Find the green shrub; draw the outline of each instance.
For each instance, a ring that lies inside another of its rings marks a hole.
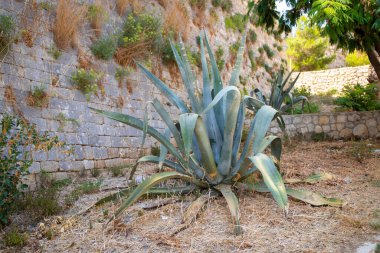
[[[111,172],[113,177],[118,177],[123,175],[124,174],[124,170],[125,166],[116,166],[118,167],[113,167],[111,168]]]
[[[279,52],[281,52],[283,49],[283,47],[279,45],[276,47]]]
[[[327,91],[322,92],[318,92],[317,95],[321,97],[331,97],[337,95],[339,93],[337,89],[333,88],[332,89],[328,89]]]
[[[309,107],[306,102],[302,111],[302,104],[297,104],[293,106],[293,112],[292,109],[288,109],[286,112],[286,113],[291,114],[301,114],[316,113],[320,112],[320,110],[319,105],[315,103],[309,102]]]
[[[221,7],[223,11],[230,12],[233,6],[232,1],[230,0],[213,0],[211,1],[213,6],[216,7]]]
[[[229,51],[231,56],[236,57],[237,54],[239,49],[240,43],[241,42],[236,41],[238,42],[236,42],[231,45],[230,44]]]
[[[12,226],[11,229],[4,234],[4,242],[6,246],[11,247],[21,247],[26,245],[28,240],[28,236],[25,234],[20,232],[16,227]]]
[[[206,9],[206,6],[207,0],[189,0],[190,6],[194,8],[195,7],[199,9],[204,10]]]
[[[367,111],[376,110],[380,109],[380,104],[377,98],[377,89],[375,84],[371,84],[363,85],[355,84],[357,85],[345,85],[342,91],[342,96],[338,97],[335,101],[335,103],[343,108],[356,111]]]
[[[53,46],[48,50],[48,54],[51,55],[56,61],[62,54],[62,53],[59,49],[54,46]]]
[[[158,146],[152,146],[151,149],[150,154],[151,152],[151,155],[155,156],[159,156],[160,154],[160,147]]]
[[[308,98],[312,97],[311,96],[311,88],[308,86],[302,85],[299,87],[297,87],[293,89],[293,95],[298,96],[304,96]]]
[[[1,58],[6,55],[6,54],[10,48],[12,43],[13,43],[15,31],[15,25],[14,21],[12,17],[7,15],[0,15],[0,58]]]
[[[101,38],[94,43],[92,44],[91,49],[92,52],[97,58],[105,60],[108,60],[112,58],[116,50],[116,44],[114,39],[110,36],[106,37]]]
[[[42,150],[49,150],[54,147],[58,147],[63,145],[63,143],[59,142],[57,137],[49,137],[48,133],[39,134],[34,125],[32,125],[22,119],[6,114],[1,120],[0,125],[2,134],[0,136],[0,156],[1,160],[0,167],[0,225],[8,224],[10,222],[9,215],[14,206],[15,200],[20,197],[20,189],[24,189],[28,186],[19,182],[22,176],[28,173],[28,169],[32,164],[31,152]],[[22,152],[27,146],[31,150],[28,152]]]
[[[353,53],[349,53],[345,58],[346,66],[352,67],[365,65],[369,65],[370,63],[370,62],[366,53],[359,51],[355,50]]]
[[[225,65],[225,61],[223,57],[224,55],[224,49],[220,46],[219,46],[216,51],[215,53],[216,61],[219,71],[223,70],[223,69]]]
[[[261,55],[262,53],[263,55],[264,51],[263,47],[259,47],[258,50]]]
[[[257,41],[257,35],[255,31],[253,30],[249,30],[248,35],[247,37],[249,42],[254,43]]]
[[[251,70],[254,71],[257,69],[257,65],[255,60],[255,56],[253,50],[250,49],[248,52],[248,56],[251,64]]]
[[[29,93],[26,101],[29,106],[41,107],[45,107],[48,103],[49,101],[49,97],[46,91],[45,87],[41,86],[34,86]]]
[[[266,44],[264,44],[263,47],[263,49],[266,53],[269,59],[271,59],[274,55],[274,53],[270,47]]]
[[[132,71],[132,70],[128,68],[126,69],[121,67],[117,67],[115,73],[115,79],[120,82],[121,81],[127,77]]]
[[[82,68],[72,73],[72,78],[71,76],[72,81],[79,89],[81,91],[86,95],[86,99],[89,100],[91,95],[96,93],[98,91],[98,87],[97,83],[100,77],[94,70],[87,70]]]
[[[242,33],[244,31],[245,27],[244,15],[238,13],[231,16],[225,18],[225,25],[226,29],[228,29],[233,30],[233,31]]]
[[[311,140],[313,140],[315,142],[325,141],[329,139],[328,135],[326,133],[322,132],[323,133],[313,133],[311,136]]]

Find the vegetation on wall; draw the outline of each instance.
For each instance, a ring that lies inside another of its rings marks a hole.
[[[309,20],[303,15],[297,23],[296,37],[289,37],[286,41],[288,46],[287,53],[288,57],[291,59],[292,67],[297,71],[306,71],[319,70],[323,69],[330,63],[335,59],[335,55],[330,56],[326,56],[327,50],[330,44],[329,43],[328,38],[322,36],[320,30],[316,25],[312,26]]]
[[[212,0],[211,2],[214,7],[221,7],[222,10],[229,13],[230,12],[231,12],[233,5],[232,1],[230,0]]]
[[[219,71],[222,71],[224,67],[225,63],[224,56],[224,51],[222,47],[220,46],[219,46],[216,51],[215,53],[216,61]]]
[[[233,30],[233,31],[242,33],[244,31],[246,22],[245,23],[244,17],[245,16],[239,13],[237,13],[233,15],[225,18],[225,25],[226,29],[228,29]]]
[[[14,21],[12,17],[7,15],[0,15],[0,59],[6,55],[12,44],[14,39],[15,31],[15,25]]]
[[[269,46],[270,45],[264,44],[263,47],[263,49],[266,53],[268,58],[270,59],[274,56],[274,52],[272,50]]]
[[[28,173],[28,169],[32,164],[33,161],[30,155],[35,151],[47,151],[54,147],[59,147],[63,145],[63,143],[58,141],[58,137],[50,137],[47,133],[39,134],[34,125],[28,123],[25,119],[21,119],[10,115],[4,114],[0,122],[0,126],[2,134],[0,136],[0,155],[1,159],[0,168],[0,226],[10,223],[9,215],[15,203],[15,200],[19,198],[21,193],[19,189],[24,189],[28,186],[20,183],[22,176]]]
[[[92,53],[98,58],[100,59],[107,60],[111,59],[114,55],[116,50],[116,43],[115,39],[111,36],[106,36],[101,38],[92,44],[91,49]]]
[[[105,20],[107,16],[107,13],[100,0],[98,0],[94,3],[89,5],[88,8],[88,18],[90,22],[91,28],[94,29],[96,36],[100,37],[102,33],[102,27]]]
[[[72,81],[78,88],[81,91],[86,95],[86,99],[89,100],[92,94],[96,94],[98,90],[98,86],[97,82],[99,81],[100,75],[98,74],[93,70],[92,69],[88,70],[81,68],[80,69],[72,73],[71,79]]]
[[[189,0],[189,3],[192,8],[196,8],[201,10],[205,10],[206,8],[207,0]]]
[[[342,91],[342,95],[336,99],[335,103],[343,108],[348,110],[359,111],[363,111],[380,110],[380,103],[377,99],[376,92],[377,94],[377,88],[375,84],[370,84],[364,85],[357,84],[353,85],[345,85]]]
[[[353,52],[348,54],[345,59],[346,66],[352,67],[365,65],[369,65],[370,63],[370,62],[367,55],[363,52],[356,50]]]
[[[54,40],[56,44],[59,49],[67,49],[71,46],[76,47],[78,42],[77,42],[79,30],[83,20],[86,16],[87,9],[85,6],[77,4],[75,0],[59,0],[56,10],[56,19],[53,28]]]
[[[42,107],[46,107],[49,101],[49,97],[45,87],[41,86],[34,86],[29,93],[27,99],[27,103],[29,106]]]
[[[180,33],[182,37],[187,42],[190,26],[188,25],[190,21],[190,16],[187,11],[186,7],[182,1],[172,1],[166,0],[162,2],[165,8],[164,17],[163,30],[164,36],[169,37],[177,38]]]

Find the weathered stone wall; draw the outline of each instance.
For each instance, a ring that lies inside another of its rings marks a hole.
[[[367,112],[351,112],[329,113],[295,115],[284,115],[283,117],[286,124],[286,131],[289,136],[294,136],[299,134],[308,138],[315,134],[321,134],[323,133],[327,136],[334,139],[368,138],[380,138],[380,111],[371,111]],[[282,132],[278,126],[277,123],[273,122],[269,131],[275,134]]]
[[[41,22],[32,47],[26,46],[22,39],[12,45],[11,51],[0,62],[0,118],[2,113],[19,113],[32,123],[36,124],[38,130],[54,133],[72,149],[72,155],[65,155],[56,150],[33,154],[34,162],[30,169],[31,177],[42,170],[63,176],[80,171],[88,171],[93,168],[108,168],[129,163],[137,159],[142,135],[140,131],[92,113],[90,107],[129,114],[142,119],[146,102],[156,97],[164,104],[173,116],[179,112],[172,106],[166,100],[144,75],[137,71],[129,75],[126,81],[120,85],[115,78],[115,73],[118,66],[113,60],[106,61],[94,59],[89,48],[96,39],[93,31],[86,20],[78,35],[78,48],[65,50],[58,59],[54,59],[48,52],[55,45],[51,30],[55,20],[54,13],[42,9]],[[72,84],[71,75],[80,65],[79,59],[83,56],[88,57],[93,69],[102,75],[100,88],[104,89],[87,101],[85,96]],[[226,64],[222,73],[223,80],[228,81],[232,66],[228,51],[229,45],[240,40],[241,34],[225,29],[224,18],[225,14],[219,7],[216,11],[219,18],[209,28],[210,42],[215,49],[219,46],[224,47]],[[26,1],[0,0],[0,14],[12,15],[17,23],[17,32],[20,33],[21,29],[19,20]],[[26,101],[29,93],[33,87],[45,87],[50,99],[46,107],[42,108],[29,106]],[[264,89],[270,76],[262,66],[256,71],[256,76],[250,75],[251,67],[247,56],[244,62],[243,74],[248,78],[248,83],[254,83]],[[111,34],[121,26],[125,19],[116,14],[114,0],[106,4],[109,8],[109,17],[103,27],[104,33]],[[163,70],[160,77],[173,88],[178,95],[186,99],[181,81],[178,77],[178,73],[173,74],[163,66]],[[195,36],[199,35],[200,29],[193,21],[198,17],[196,12],[191,13],[191,7],[187,4],[187,8],[192,19],[189,24],[190,30],[188,43],[196,50]],[[276,42],[274,38],[259,28],[250,27],[259,35],[255,45],[256,49],[266,43],[272,45]],[[149,108],[149,124],[163,133],[164,123],[159,119],[159,115]],[[157,0],[145,0],[140,2],[150,10],[163,11]],[[237,1],[230,15],[236,12],[245,12],[246,2]],[[268,65],[281,64],[281,51],[272,59],[265,58]],[[148,154],[150,146],[155,145],[154,140],[148,138],[143,151]],[[201,21],[207,25],[211,4],[209,0],[209,7]],[[14,102],[6,90],[11,90],[14,94]],[[57,1],[48,1],[54,5]],[[158,70],[157,65],[152,70]],[[80,124],[75,124],[74,120]]]
[[[317,71],[301,72],[300,76],[296,83],[295,87],[306,86],[310,87],[312,93],[315,94],[333,89],[340,91],[344,85],[349,84],[367,84],[369,77],[374,75],[373,70],[369,65],[364,66],[354,67],[347,67]],[[292,74],[293,81],[299,73],[297,72]]]

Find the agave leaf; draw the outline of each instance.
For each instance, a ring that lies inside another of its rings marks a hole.
[[[241,140],[242,136],[244,123],[245,119],[245,106],[243,100],[240,104],[237,121],[236,129],[234,135],[233,143],[232,154],[231,167],[233,167],[236,165],[238,152],[241,144]]]
[[[137,129],[142,130],[144,125],[142,121],[132,116],[119,113],[115,112],[109,112],[93,108],[89,108],[92,110],[96,112],[104,115],[110,118],[120,122],[124,123]],[[151,136],[164,145],[165,145],[169,152],[179,160],[181,164],[186,164],[185,160],[182,157],[178,152],[176,148],[172,145],[168,139],[166,139],[164,135],[163,135],[155,129],[149,126],[148,125],[147,131]]]
[[[298,79],[301,73],[302,72],[300,72],[295,79],[295,81],[294,79],[286,90],[285,89],[285,94],[287,94],[292,90]],[[285,83],[290,77],[292,72],[291,72],[286,79]]]
[[[258,153],[263,153],[263,152],[270,144],[271,148],[271,152],[277,160],[279,163],[282,151],[282,142],[280,137],[271,135],[263,138],[262,142],[258,145],[258,147],[256,151]]]
[[[140,150],[142,150],[145,143],[147,133],[148,125],[148,106],[153,102],[149,101],[148,101],[145,106],[144,112],[143,129],[142,128],[143,134],[142,139],[140,147]]]
[[[168,153],[168,149],[162,144],[161,143],[160,148],[159,162],[158,165],[160,171],[161,171],[166,157]],[[170,139],[170,129],[166,129],[164,135],[167,139]]]
[[[195,157],[195,154],[191,154],[190,157],[189,166],[191,170],[195,176],[197,178],[201,180],[202,180],[206,177],[206,173],[204,169],[200,166]]]
[[[260,109],[264,104],[265,106],[265,102],[259,100],[249,96],[244,96],[243,100],[248,110],[249,109],[253,111],[256,111]]]
[[[182,79],[188,95],[191,105],[191,106],[196,113],[200,113],[201,109],[198,98],[196,97],[195,92],[194,85],[195,79],[191,70],[190,65],[188,61],[186,50],[182,41],[181,39],[179,44],[181,55],[180,55],[175,46],[170,40],[170,42],[173,53],[179,69],[181,73]]]
[[[249,158],[261,173],[263,177],[265,185],[267,186],[272,195],[279,206],[285,210],[285,213],[287,213],[288,207],[288,201],[285,186],[283,181],[275,165],[271,159],[267,155],[260,153],[254,156]]]
[[[145,180],[140,184],[135,189],[123,203],[120,207],[115,213],[113,217],[108,221],[108,223],[117,218],[118,218],[123,211],[130,206],[135,202],[151,188],[155,185],[161,182],[169,179],[173,179],[175,178],[190,181],[192,180],[191,177],[181,174],[177,172],[162,172],[156,174]]]
[[[290,104],[284,105],[281,109],[282,112],[284,112],[290,108],[294,107],[292,106],[300,102],[306,102],[304,101],[308,102],[308,101],[307,97],[303,96],[299,96],[295,98],[294,97],[292,103]]]
[[[237,84],[238,79],[240,75],[243,58],[243,54],[245,49],[246,37],[246,31],[245,31],[242,37],[240,45],[238,51],[235,65],[233,69],[233,70],[229,84],[231,86],[236,86]]]
[[[330,173],[326,172],[321,172],[312,175],[302,180],[303,179],[293,179],[291,178],[286,180],[285,183],[292,184],[299,183],[303,183],[314,184],[321,181],[332,180],[334,177],[334,175]]]
[[[216,189],[221,192],[225,199],[226,199],[234,224],[234,233],[235,235],[239,235],[243,233],[243,230],[240,224],[240,220],[239,205],[238,199],[234,193],[233,192],[230,185],[221,184],[214,187]]]
[[[181,112],[182,113],[188,113],[189,111],[184,101],[177,96],[174,92],[148,70],[143,66],[141,64],[137,63],[137,65],[142,71],[152,82],[155,86],[157,88],[161,91],[161,93],[167,97],[169,101],[177,107]]]
[[[263,105],[258,111],[255,117],[256,119],[256,116],[258,120],[257,120],[255,125],[254,126],[253,132],[255,137],[253,141],[253,150],[254,154],[260,153],[258,151],[258,150],[267,132],[272,120],[274,119],[278,112],[273,108],[271,106]]]
[[[162,119],[170,130],[178,146],[178,147],[182,153],[183,154],[185,154],[184,145],[180,134],[177,128],[173,122],[169,114],[165,109],[161,103],[156,99],[153,100],[153,105],[156,110]]]
[[[233,146],[234,136],[238,118],[239,108],[241,100],[241,96],[240,91],[236,91],[228,95],[228,101],[226,111],[226,120],[221,153],[220,161],[218,165],[218,170],[221,175],[226,176],[230,174],[232,157]],[[233,85],[228,87],[234,87]]]
[[[149,155],[147,156],[141,157],[137,162],[135,166],[138,166],[138,164],[145,162],[153,163],[158,164],[161,162],[166,166],[182,174],[184,174],[190,176],[191,174],[184,169],[181,165],[172,161],[165,159],[162,162],[160,158],[160,157]]]
[[[228,86],[224,88],[223,88],[214,98],[210,104],[206,107],[202,113],[203,116],[205,114],[220,102],[220,100],[226,96],[228,92],[233,91],[240,94],[240,92],[238,88],[234,86]]]
[[[254,91],[253,91],[257,99],[265,104],[267,104],[267,102],[261,91],[257,88],[255,88]]]
[[[181,132],[182,134],[182,138],[184,143],[185,155],[185,159],[188,160],[192,149],[193,139],[195,126],[199,115],[194,113],[187,113],[185,114],[181,114],[179,118]]]
[[[344,202],[340,199],[334,198],[326,198],[320,194],[319,193],[315,193],[311,191],[302,189],[303,190],[294,189],[290,188],[286,188],[287,194],[290,196],[294,198],[310,204],[314,206],[322,206],[326,205],[336,207],[342,207]]]

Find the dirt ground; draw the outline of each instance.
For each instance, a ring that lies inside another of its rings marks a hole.
[[[170,235],[181,226],[181,218],[184,211],[194,197],[190,196],[183,198],[173,197],[162,207],[150,209],[140,208],[158,200],[143,200],[126,212],[117,224],[105,227],[105,223],[118,205],[107,204],[83,214],[75,215],[89,206],[99,198],[110,193],[102,192],[81,197],[72,209],[68,210],[60,217],[55,216],[43,221],[44,226],[51,226],[54,232],[51,240],[41,236],[41,226],[36,226],[30,236],[28,245],[22,249],[6,248],[0,244],[0,251],[7,252],[179,252],[356,252],[358,247],[366,242],[380,243],[380,231],[373,228],[370,224],[374,221],[376,212],[380,212],[380,156],[372,154],[361,163],[356,160],[351,152],[353,143],[349,142],[292,143],[284,149],[282,160],[282,170],[287,178],[303,178],[316,172],[328,172],[335,175],[335,179],[311,185],[302,184],[296,187],[316,191],[328,197],[336,197],[344,200],[343,208],[329,207],[314,207],[291,199],[289,213],[286,219],[269,194],[262,194],[255,192],[239,192],[241,223],[244,229],[244,235],[234,237],[232,224],[227,204],[223,198],[211,199],[204,210],[192,225],[173,236]],[[375,143],[376,148],[380,148],[380,143]]]

